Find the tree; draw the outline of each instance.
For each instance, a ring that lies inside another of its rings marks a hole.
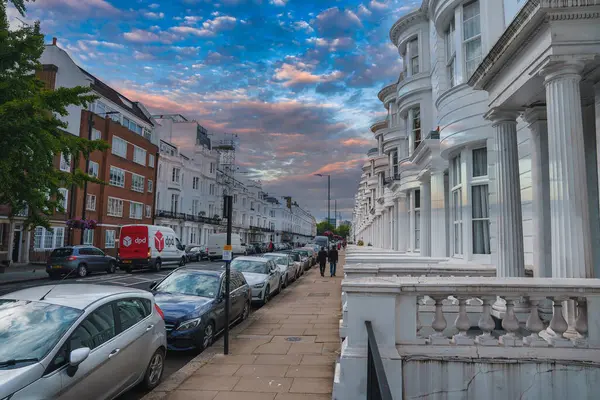
[[[63,154],[76,160],[81,156],[88,157],[91,152],[108,148],[107,143],[100,141],[91,141],[62,131],[68,127],[59,117],[68,115],[67,107],[71,105],[86,107],[94,98],[86,87],[46,89],[43,82],[34,75],[41,67],[39,61],[44,49],[44,38],[38,21],[32,26],[24,26],[14,30],[9,29],[7,14],[7,0],[0,0],[0,148],[2,152],[0,159],[0,204],[7,205],[11,208],[10,218],[26,209],[30,211],[25,223],[28,227],[38,225],[49,227],[49,217],[56,209],[62,210],[62,196],[58,188],[68,188],[73,185],[82,186],[85,181],[99,182],[76,167],[72,173],[62,172],[54,167],[55,155]],[[24,17],[26,0],[10,0]]]
[[[348,225],[341,225],[336,229],[335,233],[343,238],[348,238],[350,234],[350,226]]]
[[[318,223],[317,224],[317,235],[322,235],[326,232],[329,231],[333,232],[334,229],[332,225],[326,221],[322,221]]]

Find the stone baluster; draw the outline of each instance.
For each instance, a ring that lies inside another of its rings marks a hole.
[[[567,299],[560,297],[553,297],[553,316],[549,326],[551,330],[548,335],[548,342],[555,347],[570,347],[573,345],[571,341],[565,338],[563,335],[568,329],[568,325],[564,317],[563,312],[563,303],[561,303]]]
[[[467,336],[467,332],[470,328],[470,323],[466,308],[467,297],[461,297],[458,297],[459,307],[459,312],[455,321],[455,326],[458,330],[460,332],[452,337],[452,343],[458,345],[470,345],[474,344],[474,340]]]
[[[449,339],[444,336],[444,331],[447,327],[447,323],[445,318],[443,314],[443,301],[447,298],[443,296],[434,296],[435,304],[435,313],[434,318],[432,322],[432,327],[435,331],[435,333],[429,336],[428,343],[436,345],[444,344],[449,344]]]
[[[417,309],[416,316],[416,325],[417,331],[416,333],[418,338],[420,336],[420,332],[422,328],[422,324],[420,320],[420,314],[419,309],[420,305],[422,302],[422,298],[421,296],[417,296],[416,299],[416,311]]]
[[[481,299],[483,303],[482,313],[478,322],[479,328],[483,331],[482,335],[477,336],[476,341],[479,345],[488,346],[493,346],[497,345],[498,341],[491,334],[495,327],[495,323],[491,315],[492,304],[496,299],[495,295],[492,297],[482,297]]]
[[[502,327],[507,333],[501,336],[499,342],[503,345],[509,347],[522,346],[523,342],[517,335],[519,328],[519,322],[515,314],[515,309],[514,311],[515,303],[519,300],[515,298],[506,297],[506,312],[504,317],[502,320]]]
[[[526,322],[526,329],[532,333],[523,339],[523,342],[527,345],[531,347],[547,347],[549,343],[540,337],[539,333],[545,329],[544,324],[539,316],[539,305],[545,298],[538,299],[534,298],[529,298],[530,308],[530,313]]]
[[[587,298],[577,298],[577,316],[575,324],[575,329],[579,335],[573,339],[573,343],[578,347],[587,347],[588,324],[587,309]]]

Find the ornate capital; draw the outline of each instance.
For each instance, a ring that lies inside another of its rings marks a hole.
[[[516,124],[516,120],[523,110],[519,109],[510,109],[506,108],[494,107],[487,112],[484,116],[485,119],[493,122],[493,127],[501,123],[512,123]]]
[[[522,116],[525,121],[530,125],[540,121],[545,122],[547,121],[547,110],[545,105],[538,105],[533,107],[527,108],[524,112]]]
[[[575,77],[581,80],[581,74],[585,66],[585,57],[574,57],[568,58],[560,57],[552,57],[539,69],[539,75],[544,78],[544,83],[546,84],[557,79],[571,77]]]

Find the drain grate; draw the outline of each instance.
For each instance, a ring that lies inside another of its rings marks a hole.
[[[284,339],[287,341],[294,342],[298,342],[302,340],[300,337],[288,337]]]
[[[309,292],[308,297],[328,297],[329,295],[329,293],[310,293]]]

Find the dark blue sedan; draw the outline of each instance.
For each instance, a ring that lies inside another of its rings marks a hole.
[[[225,273],[222,269],[216,270],[204,269],[196,267],[183,267],[174,271],[157,284],[153,285],[152,289],[156,302],[163,311],[167,334],[168,349],[177,351],[194,350],[202,351],[212,344],[213,340],[225,327]],[[245,319],[249,315],[251,300],[251,289],[240,272],[231,270],[230,289],[230,323]]]

